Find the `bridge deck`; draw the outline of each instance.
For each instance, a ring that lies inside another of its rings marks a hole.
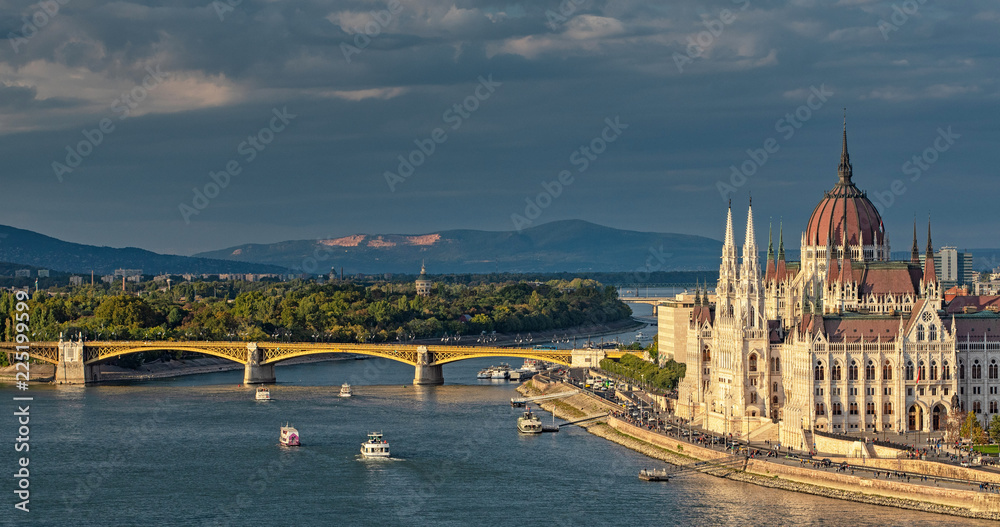
[[[530,358],[566,365],[572,364],[573,350],[551,350],[527,348],[508,348],[485,346],[457,346],[443,345],[319,343],[297,342],[259,342],[255,343],[215,341],[82,341],[84,364],[93,364],[112,358],[130,354],[151,351],[186,351],[222,357],[242,364],[250,362],[248,346],[255,346],[260,353],[258,364],[269,364],[300,356],[328,353],[346,353],[367,355],[392,359],[415,366],[419,364],[438,365],[476,357],[507,357]],[[49,341],[27,343],[29,354],[33,358],[55,364],[59,362],[59,342]],[[15,352],[18,344],[11,342],[0,342],[0,351]],[[617,350],[602,350],[608,358],[619,358],[629,352]]]

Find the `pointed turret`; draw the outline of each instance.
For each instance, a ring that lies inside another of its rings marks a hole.
[[[913,242],[911,252],[911,263],[920,265],[920,258],[918,245],[917,238],[917,230],[916,221],[914,217],[913,230]]]
[[[696,292],[694,300],[694,306],[700,306],[701,304],[700,288],[700,284],[696,278]]]
[[[775,266],[772,230],[772,225],[769,223],[769,238],[766,267],[765,280],[769,281],[774,280],[776,276],[775,273],[776,268]]]
[[[844,186],[852,184],[852,167],[850,163],[847,144],[846,121],[846,110],[845,108],[843,133],[842,152],[839,166],[838,168],[839,184]]]
[[[733,300],[738,277],[737,270],[737,255],[733,232],[731,201],[727,210],[727,218],[726,229],[716,290],[717,294],[717,302],[722,313],[728,312]]]
[[[929,218],[928,221],[928,226],[927,245],[924,266],[924,284],[927,285],[937,282],[932,242],[931,237],[931,226]]]
[[[783,223],[779,223],[779,247],[777,259],[783,262],[785,258],[783,242]]]
[[[728,208],[727,217],[727,221],[726,232],[724,240],[724,248],[734,244],[733,229],[732,217],[731,208],[731,199]]]
[[[748,210],[747,225],[742,257],[741,278],[746,278],[752,280],[756,280],[759,276],[758,253],[755,238],[752,209],[752,198]]]

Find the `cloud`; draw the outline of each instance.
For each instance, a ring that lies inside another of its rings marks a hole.
[[[406,93],[409,89],[400,87],[395,87],[391,88],[375,88],[362,90],[342,91],[335,91],[327,92],[332,96],[351,101],[359,101],[367,99],[390,99]]]
[[[351,44],[389,0],[243,0],[221,19],[208,2],[149,4],[128,0],[101,3],[73,0],[15,52],[9,42],[0,46],[0,147],[5,195],[45,196],[46,211],[15,201],[0,210],[0,221],[114,245],[206,249],[254,241],[361,232],[424,232],[453,227],[504,229],[527,197],[571,165],[568,155],[593,140],[605,118],[618,115],[631,126],[545,213],[556,217],[579,217],[643,230],[702,229],[698,234],[719,236],[717,182],[775,131],[775,122],[805,103],[811,86],[835,87],[835,97],[801,126],[743,187],[775,215],[806,219],[839,160],[840,107],[851,108],[857,180],[866,189],[888,188],[900,167],[939,125],[950,124],[966,133],[954,154],[943,158],[885,214],[887,223],[930,206],[950,207],[947,174],[961,174],[964,189],[991,185],[987,172],[1000,132],[984,124],[983,115],[996,114],[1000,91],[993,75],[1000,63],[996,7],[987,3],[927,3],[886,41],[877,23],[892,14],[891,5],[874,0],[731,2],[621,0],[582,3],[552,27],[547,11],[563,9],[559,2],[497,2],[493,0],[399,0],[401,8],[348,64],[340,44]],[[300,116],[265,149],[198,218],[198,231],[180,229],[177,207],[212,172],[239,155],[236,147],[266,124],[273,107],[286,107]],[[110,112],[110,104],[141,83],[150,66],[170,74],[62,185],[52,176],[50,164]],[[388,194],[383,176],[438,126],[449,136],[407,181],[405,191]],[[444,113],[473,94],[481,74],[503,83],[457,130],[443,120]],[[736,15],[681,74],[674,60],[724,9]],[[954,220],[954,244],[999,245],[1000,220],[986,219],[978,232]],[[19,31],[33,4],[22,3],[0,20],[0,36]],[[962,194],[964,210],[989,210],[989,193]],[[684,192],[684,200],[673,200],[671,191]],[[629,206],[607,206],[621,197]],[[88,217],[85,233],[77,219]]]
[[[576,40],[587,40],[603,38],[619,35],[623,33],[625,29],[623,25],[620,21],[613,18],[588,15],[581,15],[575,17],[567,22],[567,28],[565,32],[566,37]]]

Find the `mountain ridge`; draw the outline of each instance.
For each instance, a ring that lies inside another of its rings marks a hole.
[[[694,235],[623,230],[579,220],[561,220],[543,224],[519,231],[489,231],[469,229],[452,229],[419,234],[383,234],[360,233],[335,238],[312,240],[291,240],[267,244],[245,244],[193,255],[199,257],[281,265],[298,270],[323,273],[342,267],[349,273],[399,272],[412,274],[425,260],[435,273],[444,272],[480,273],[497,271],[511,272],[702,270],[717,266],[721,241]]]
[[[85,273],[112,274],[115,269],[126,268],[142,269],[145,274],[178,273],[262,273],[287,274],[290,270],[281,266],[224,260],[216,260],[186,256],[161,254],[135,247],[118,248],[80,244],[66,241],[32,231],[0,224],[0,261],[69,273]]]

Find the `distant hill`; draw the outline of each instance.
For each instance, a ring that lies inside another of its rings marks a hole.
[[[178,273],[288,273],[289,269],[273,265],[172,255],[164,255],[137,248],[122,248],[100,247],[67,242],[31,231],[0,225],[0,262],[4,262],[71,273],[89,274],[92,270],[98,274],[111,274],[117,268],[142,269],[145,274]]]
[[[450,230],[424,234],[359,234],[333,239],[288,241],[269,244],[249,244],[194,255],[200,257],[279,265],[308,272],[324,273],[343,267],[347,273],[415,273],[425,260],[429,273],[549,272],[711,270],[717,269],[722,242],[705,237],[681,234],[644,232],[614,229],[579,220],[568,220],[548,223],[520,231]]]

